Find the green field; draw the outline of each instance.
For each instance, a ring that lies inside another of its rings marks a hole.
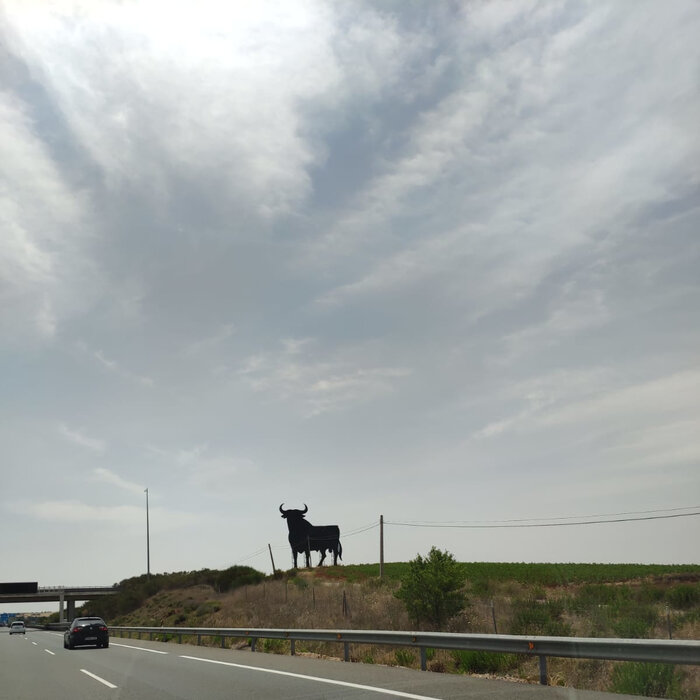
[[[574,584],[624,582],[656,576],[673,575],[693,577],[700,576],[700,565],[589,564],[575,563],[512,563],[466,562],[462,563],[467,581],[474,583],[486,581],[495,582],[515,581],[519,583],[546,586],[558,586]],[[314,575],[318,577],[344,579],[353,583],[379,576],[379,564],[363,564],[320,568],[314,569]],[[406,562],[392,562],[384,564],[384,574],[387,579],[399,581],[410,565]]]

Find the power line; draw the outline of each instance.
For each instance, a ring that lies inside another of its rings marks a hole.
[[[581,525],[588,525],[612,523],[678,518],[696,516],[700,515],[700,511],[691,513],[680,513],[656,516],[647,516],[632,518],[622,518],[603,520],[586,520],[574,522],[537,523],[519,524],[474,524],[470,525],[462,524],[437,523],[395,522],[385,521],[385,525],[390,525],[414,527],[435,528],[481,529],[518,528],[559,527]]]
[[[637,511],[631,511],[571,516],[508,519],[496,520],[465,520],[443,521],[416,520],[406,521],[406,523],[417,524],[438,524],[442,525],[451,524],[482,524],[513,523],[543,521],[552,521],[575,520],[589,518],[612,517],[627,515],[642,515],[654,513],[666,513],[687,510],[700,510],[700,505],[691,506]]]
[[[255,552],[237,560],[236,565],[240,563],[248,560],[258,556],[266,551],[266,550],[265,546]]]

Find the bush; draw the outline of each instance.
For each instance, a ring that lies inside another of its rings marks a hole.
[[[664,698],[680,698],[680,678],[674,666],[660,663],[625,663],[615,668],[613,672],[611,690],[617,693]]]
[[[514,601],[514,612],[511,627],[511,633],[521,635],[571,636],[571,626],[561,619],[565,607],[560,601],[547,601],[543,602],[531,599]]]
[[[517,656],[513,654],[503,654],[492,652],[472,650],[454,650],[452,654],[456,666],[459,671],[465,673],[499,673],[514,668],[519,664],[519,660]]]
[[[438,630],[452,617],[462,610],[466,604],[466,598],[461,589],[465,578],[463,569],[449,552],[443,552],[433,546],[425,559],[419,555],[409,563],[409,569],[401,580],[401,587],[394,595],[403,601],[410,619],[416,624],[426,623]]]
[[[688,609],[700,603],[700,586],[688,584],[682,584],[669,589],[666,593],[666,599],[670,606],[676,609]]]
[[[629,606],[620,608],[618,612],[619,618],[612,623],[612,627],[616,636],[624,638],[643,638],[647,637],[651,629],[656,623],[658,618],[658,614],[656,610],[649,606]]]
[[[286,653],[286,644],[284,640],[278,639],[263,639],[263,651],[267,653],[282,654]]]
[[[416,659],[414,654],[409,650],[400,648],[395,651],[395,655],[396,663],[400,666],[407,667],[411,667],[416,664]]]

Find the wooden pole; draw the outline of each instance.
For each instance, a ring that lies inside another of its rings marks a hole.
[[[384,572],[384,526],[383,515],[380,515],[380,566],[379,575],[382,579]]]
[[[270,543],[268,543],[268,547],[270,555],[272,567],[272,571],[274,577],[276,573],[276,572],[274,560],[272,552]]]

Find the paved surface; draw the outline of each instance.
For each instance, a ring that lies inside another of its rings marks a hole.
[[[29,629],[26,635],[8,635],[6,628],[0,628],[0,699],[25,700],[98,700],[102,698],[125,700],[230,700],[234,698],[266,699],[362,699],[399,698],[517,700],[622,700],[625,696],[564,688],[545,687],[387,667],[202,647],[116,638],[112,637],[109,649],[80,648],[70,651],[63,648],[63,634]]]

